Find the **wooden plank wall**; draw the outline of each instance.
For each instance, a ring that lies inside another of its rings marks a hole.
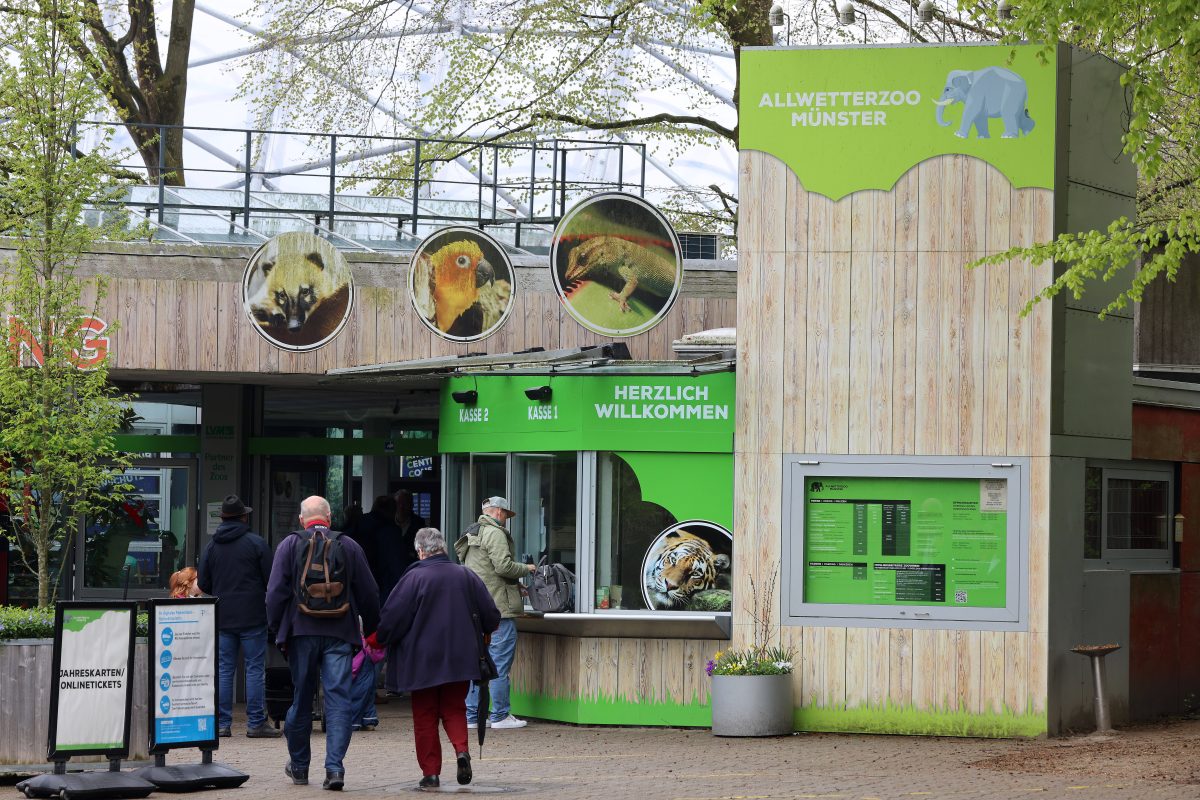
[[[112,369],[253,373],[320,373],[329,369],[467,353],[506,353],[537,346],[552,349],[618,341],[591,333],[568,315],[555,294],[543,291],[520,291],[516,307],[498,332],[482,342],[454,343],[435,336],[416,318],[403,282],[403,270],[397,270],[396,287],[356,286],[351,318],[333,341],[318,350],[302,353],[284,351],[267,342],[254,328],[243,311],[239,283],[228,281],[110,276],[108,295],[98,308],[101,318],[121,325],[111,339]],[[684,291],[661,324],[644,333],[625,340],[634,359],[672,359],[671,342],[686,333],[735,325],[736,306],[733,297],[689,294],[685,275]]]
[[[0,723],[0,729],[6,732],[0,739],[0,764],[45,764],[49,723],[48,714],[53,678],[53,641],[48,640],[23,640],[18,643],[0,643]],[[135,643],[135,659],[131,677],[133,696],[131,722],[130,759],[144,759],[148,756],[146,670],[147,644],[143,641]],[[97,756],[77,759],[83,761],[98,761],[103,759]]]
[[[761,152],[741,153],[741,219],[738,300],[738,408],[735,442],[735,534],[740,541],[735,577],[735,644],[751,641],[751,582],[762,587],[780,572],[783,453],[1032,456],[1029,598],[1032,618],[1028,632],[779,626],[779,592],[770,609],[772,628],[803,660],[795,675],[797,705],[830,708],[889,705],[923,710],[1046,711],[1047,589],[1051,326],[1049,303],[1022,319],[1018,313],[1039,284],[1025,262],[967,271],[963,265],[984,254],[1051,238],[1053,192],[1043,189],[1013,189],[1002,174],[984,162],[961,155],[938,156],[914,167],[889,191],[860,191],[835,202],[807,191],[783,163]]]
[[[583,638],[541,634],[521,633],[512,669],[513,691],[528,695],[568,699],[621,700],[636,703],[659,701],[686,705],[695,702],[707,705],[710,679],[704,671],[705,664],[717,651],[728,647],[728,642],[709,640],[611,638]]]

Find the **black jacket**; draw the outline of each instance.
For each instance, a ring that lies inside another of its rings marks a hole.
[[[212,541],[203,549],[198,568],[200,589],[205,593],[219,598],[219,629],[229,630],[265,627],[267,622],[265,596],[271,569],[271,552],[265,540],[250,530],[247,524],[237,520],[226,520],[217,528]]]

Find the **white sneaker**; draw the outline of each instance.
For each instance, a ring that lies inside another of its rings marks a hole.
[[[477,723],[473,722],[468,722],[467,725],[467,729],[470,730],[475,730],[478,728]]]
[[[525,727],[528,723],[524,720],[519,719],[510,714],[506,717],[497,721],[488,721],[488,727],[496,729],[512,729]]]

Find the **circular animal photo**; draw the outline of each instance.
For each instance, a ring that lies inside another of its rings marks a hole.
[[[606,336],[627,337],[642,333],[659,323],[669,311],[679,291],[682,278],[682,253],[676,234],[668,221],[655,207],[635,195],[614,192],[597,194],[575,206],[558,224],[551,246],[552,275],[556,291],[569,314],[587,329]]]
[[[643,560],[642,573],[642,592],[647,608],[658,610],[699,611],[731,611],[731,571],[733,548],[732,533],[717,524],[700,519],[675,523],[663,531],[651,542]]]
[[[440,229],[421,242],[413,256],[408,282],[411,301],[421,321],[438,336],[452,341],[465,342],[482,340],[496,332],[511,312],[516,300],[515,270],[500,243],[478,229],[462,226]]]
[[[260,247],[249,259],[243,281],[243,302],[246,313],[257,331],[271,344],[289,351],[314,350],[328,343],[341,331],[349,318],[352,308],[353,291],[350,270],[342,254],[325,239],[307,232],[287,232],[274,237]]]

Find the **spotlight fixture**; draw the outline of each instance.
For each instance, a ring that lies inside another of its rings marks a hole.
[[[934,18],[934,11],[935,7],[932,0],[922,0],[919,5],[917,10],[919,21],[923,24],[929,24],[933,22]]]
[[[452,398],[457,403],[465,405],[473,405],[477,402],[478,396],[478,392],[475,390],[466,390],[464,391],[460,391],[452,392]]]
[[[771,27],[780,27],[784,25],[784,12],[782,6],[777,4],[770,8],[768,16],[768,22]]]
[[[837,4],[837,14],[839,25],[852,25],[856,20],[856,9],[853,3],[849,0],[843,0]]]
[[[998,0],[997,9],[998,17],[1003,20],[1008,20],[1012,19],[1014,11],[1013,5],[1007,0]]]
[[[525,389],[524,394],[531,400],[543,402],[550,400],[552,393],[551,385],[544,385]]]

